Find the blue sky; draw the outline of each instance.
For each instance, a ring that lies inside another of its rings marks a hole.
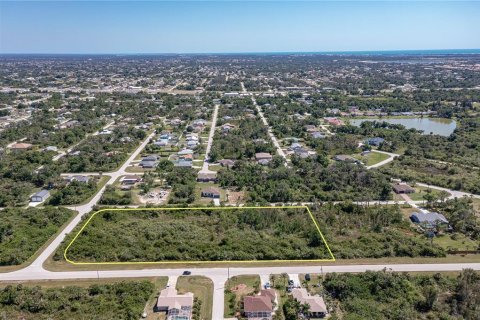
[[[449,49],[480,48],[480,2],[438,1],[409,2],[381,1],[368,2],[360,1],[317,1],[303,2],[275,1],[259,2],[219,1],[215,2],[199,1],[149,1],[145,2],[115,1],[58,1],[54,2],[38,1],[0,1],[0,53],[182,53],[223,52],[350,51],[375,50]]]

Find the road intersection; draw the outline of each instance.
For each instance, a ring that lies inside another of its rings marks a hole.
[[[45,269],[43,265],[48,258],[53,255],[64,239],[82,220],[85,215],[90,212],[100,199],[107,185],[111,185],[122,176],[128,174],[126,169],[142,151],[155,134],[151,132],[119,169],[113,172],[103,174],[109,178],[105,185],[86,204],[68,208],[75,209],[78,213],[62,231],[43,251],[30,265],[20,270],[6,273],[0,273],[0,281],[28,281],[78,279],[105,279],[168,276],[170,283],[174,283],[183,270],[176,268],[159,268],[145,269],[111,270],[71,271],[53,272]],[[211,279],[214,285],[213,302],[213,320],[223,319],[224,307],[224,286],[229,276],[244,275],[258,275],[263,279],[268,279],[270,274],[277,274],[286,273],[298,278],[299,273],[320,273],[343,272],[350,273],[381,270],[419,272],[459,271],[468,268],[480,271],[480,263],[419,263],[417,264],[372,264],[338,265],[327,264],[322,266],[274,266],[270,267],[258,266],[246,267],[234,266],[230,268],[208,267],[201,267],[189,268],[193,275],[205,276]],[[219,106],[215,105],[206,154],[208,155],[214,135]],[[431,188],[448,191],[453,197],[471,196],[479,199],[480,196],[433,186],[427,186]],[[286,158],[273,134],[269,130],[269,134],[282,157]],[[268,124],[259,107],[252,96],[252,98],[264,124],[268,127]],[[394,201],[372,201],[367,204],[394,204],[400,202]],[[390,157],[382,162],[380,166],[392,161],[396,154],[387,153]],[[202,170],[208,170],[208,163],[205,162]],[[366,202],[358,202],[358,204],[366,204]],[[421,186],[428,185],[417,183]]]

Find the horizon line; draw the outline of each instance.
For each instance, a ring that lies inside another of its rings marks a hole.
[[[0,53],[0,56],[25,55],[93,55],[91,56],[100,55],[134,56],[143,55],[233,55],[237,54],[241,55],[270,54],[344,54],[366,54],[399,53],[431,53],[454,54],[471,54],[480,53],[480,48],[457,48],[453,49],[403,49],[381,50],[350,50],[328,51],[244,51],[234,52],[236,51],[228,52],[229,51],[221,52],[141,52],[129,53],[115,52],[93,53],[92,52],[78,53],[73,52],[55,53],[41,53],[37,52],[21,53]]]

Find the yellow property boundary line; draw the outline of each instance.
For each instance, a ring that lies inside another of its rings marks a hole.
[[[278,206],[274,207],[270,206],[263,206],[261,207],[207,207],[167,208],[129,208],[119,209],[121,208],[104,209],[94,212],[67,246],[64,251],[64,257],[67,262],[74,265],[124,265],[147,264],[207,264],[230,263],[254,263],[277,262],[332,262],[336,261],[334,256],[317,222],[308,206]],[[211,261],[162,261],[154,262],[150,261],[142,262],[76,262],[69,259],[67,253],[69,249],[86,227],[97,214],[106,211],[168,211],[191,210],[240,210],[242,209],[306,209],[315,225],[316,228],[320,235],[323,242],[324,243],[331,258],[327,259],[286,260],[233,260]]]

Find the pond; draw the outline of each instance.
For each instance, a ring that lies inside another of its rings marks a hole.
[[[443,136],[448,136],[453,132],[456,127],[456,122],[450,119],[436,118],[369,118],[367,119],[351,119],[350,123],[355,126],[360,126],[361,123],[365,121],[384,121],[393,124],[400,124],[404,126],[408,129],[412,128],[418,130],[422,130],[424,134],[430,134],[430,133]]]

